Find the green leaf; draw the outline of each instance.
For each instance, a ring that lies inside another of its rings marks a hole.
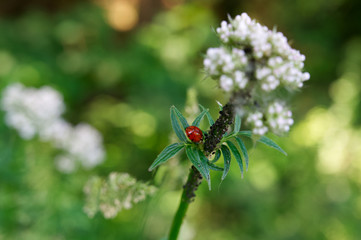
[[[182,125],[184,129],[188,127],[189,125],[186,119],[178,109],[174,106],[173,105],[176,114]]]
[[[192,126],[196,126],[198,127],[200,123],[207,111],[205,108],[196,118],[193,122],[192,125]]]
[[[208,166],[207,162],[208,160],[200,150],[191,145],[188,145],[186,148],[186,153],[189,159],[196,168],[207,181],[209,186],[209,189],[211,189],[210,180],[210,175]],[[204,157],[205,159],[207,161],[204,161]]]
[[[246,171],[248,171],[249,159],[247,150],[244,143],[243,142],[240,137],[237,137],[235,138],[242,152],[245,159],[246,167]]]
[[[175,143],[166,147],[157,157],[148,170],[151,171],[155,168],[161,164],[162,164],[171,158],[175,155],[186,146],[182,143]]]
[[[222,155],[223,153],[224,163],[224,169],[222,177],[222,181],[223,181],[228,173],[228,172],[230,168],[231,159],[231,155],[230,151],[226,145],[222,145],[221,147]]]
[[[213,163],[214,163],[218,161],[221,155],[221,153],[219,149],[216,151],[216,152],[214,157],[212,161],[210,162]]]
[[[210,191],[211,189],[211,184],[210,175],[209,164],[208,166],[209,161],[208,159],[201,150],[197,148],[197,149],[200,159],[202,167],[204,170],[206,174],[206,179],[208,183],[209,189]]]
[[[239,135],[246,136],[251,138],[252,136],[252,131],[246,130],[242,131],[241,131],[237,134]]]
[[[199,105],[202,110],[202,111],[206,109],[207,110],[206,115],[207,118],[210,126],[212,126],[215,122],[209,112],[208,109],[207,109],[201,105],[199,103]]]
[[[222,171],[225,169],[223,168],[218,166],[211,162],[208,162],[209,169],[216,171]]]
[[[233,133],[238,133],[240,131],[241,125],[241,119],[239,115],[240,114],[236,114],[235,118],[234,129]]]
[[[241,172],[241,175],[243,179],[243,164],[241,155],[238,150],[236,146],[230,141],[228,141],[226,142],[235,158],[240,168]]]
[[[282,153],[287,156],[287,153],[272,140],[269,138],[265,136],[261,136],[257,141],[262,143],[281,152]],[[239,135],[246,136],[251,138],[252,136],[252,132],[250,131],[241,131],[240,130]]]
[[[184,131],[179,124],[179,121],[177,120],[175,108],[176,107],[172,106],[171,109],[170,113],[171,121],[172,126],[174,131],[179,139],[184,142],[187,142],[187,138],[184,133]]]

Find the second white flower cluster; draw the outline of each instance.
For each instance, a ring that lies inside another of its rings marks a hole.
[[[246,122],[253,127],[253,133],[257,135],[263,135],[270,130],[274,133],[278,134],[282,134],[289,131],[292,124],[293,126],[292,112],[286,108],[283,103],[278,102],[274,102],[268,106],[267,110],[264,114],[261,111],[257,111],[249,113]]]
[[[23,139],[30,139],[38,135],[41,140],[51,142],[57,148],[63,150],[62,154],[56,157],[56,165],[59,171],[69,173],[74,171],[79,163],[86,169],[92,168],[104,161],[105,154],[103,146],[102,136],[98,131],[88,124],[82,123],[74,127],[62,118],[61,116],[65,109],[63,98],[57,91],[50,87],[43,87],[39,89],[32,88],[28,88],[19,83],[10,85],[4,90],[1,104],[6,113],[5,120],[8,126],[15,128]]]

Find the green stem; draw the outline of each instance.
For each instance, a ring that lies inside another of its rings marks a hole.
[[[168,240],[176,240],[178,236],[184,218],[189,205],[195,198],[195,192],[200,184],[202,180],[202,176],[198,170],[193,166],[192,166],[186,183],[183,187],[183,191],[180,203],[177,211],[174,217],[169,236]],[[214,124],[210,128],[210,129],[205,137],[204,144],[204,150],[206,157],[213,152],[221,141],[224,134],[227,130],[229,126],[233,123],[234,114],[233,103],[232,104],[235,95],[231,97],[231,101],[222,108],[224,109],[220,111],[220,115]]]
[[[169,236],[168,240],[176,240],[178,237],[179,232],[188,208],[189,204],[193,201],[195,196],[195,192],[200,184],[202,180],[202,177],[198,170],[193,166],[190,170],[186,184],[183,187],[183,191],[178,209],[174,217]]]

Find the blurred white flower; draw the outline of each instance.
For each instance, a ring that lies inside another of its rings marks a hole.
[[[55,165],[57,169],[61,172],[66,173],[71,173],[75,171],[76,167],[74,159],[66,155],[58,155],[55,159]]]
[[[50,124],[60,117],[60,115],[64,112],[65,108],[62,97],[57,91],[49,87],[43,87],[39,89],[27,88],[18,83],[8,86],[4,91],[1,106],[6,112],[5,120],[8,126],[15,128],[24,139],[31,139],[45,127]]]
[[[80,161],[83,166],[88,169],[92,168],[99,164],[103,161],[105,155],[102,143],[103,142],[101,134],[95,129],[89,125],[83,123],[76,126],[73,130],[68,141],[67,151],[78,160]]]
[[[86,195],[86,204],[84,208],[85,213],[90,217],[93,217],[100,210],[105,218],[114,218],[118,213],[124,209],[130,209],[135,204],[145,200],[147,196],[151,196],[155,193],[156,189],[155,187],[138,181],[127,173],[120,173],[112,172],[106,180],[96,176],[90,178],[84,187],[84,191]]]
[[[2,109],[6,112],[5,119],[7,125],[16,129],[22,138],[26,139],[30,139],[38,135],[42,141],[49,141],[57,148],[63,150],[64,154],[55,158],[55,165],[58,170],[64,173],[72,173],[76,168],[76,166],[79,162],[84,168],[89,169],[94,167],[102,162],[105,156],[102,137],[98,131],[89,125],[82,123],[74,127],[65,120],[61,118],[61,114],[65,111],[65,107],[62,96],[55,90],[49,87],[43,87],[39,89],[25,87],[18,82],[7,87],[3,92],[3,97],[1,103]]]

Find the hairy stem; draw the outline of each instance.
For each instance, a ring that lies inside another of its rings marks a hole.
[[[200,184],[202,180],[202,176],[196,168],[192,166],[186,183],[183,187],[183,191],[180,203],[177,211],[174,217],[168,240],[176,240],[177,238],[188,207],[191,202],[194,201],[195,196],[195,192]],[[204,147],[204,151],[206,155],[211,154],[215,149],[221,140],[224,134],[227,130],[229,126],[233,123],[234,114],[233,105],[231,101],[227,104],[226,104],[220,112],[220,115],[214,124],[210,128],[205,138]]]

